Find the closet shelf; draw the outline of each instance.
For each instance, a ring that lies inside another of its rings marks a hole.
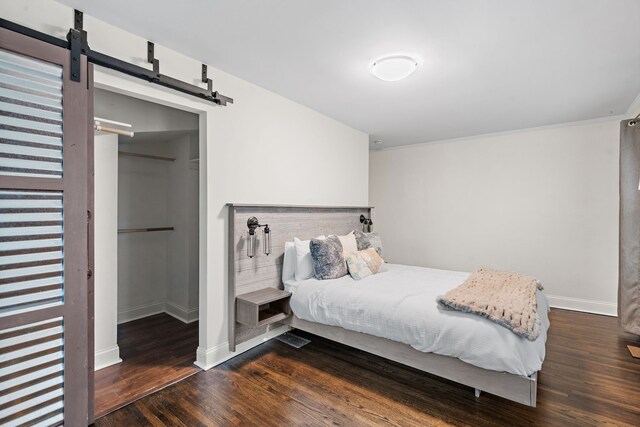
[[[175,161],[176,159],[174,158],[159,156],[145,154],[122,151],[118,151],[118,154],[121,156],[135,157],[155,160],[168,161]]]
[[[151,228],[140,228],[122,229],[118,229],[118,234],[129,233],[149,232],[168,231],[174,231],[174,227],[155,227]]]

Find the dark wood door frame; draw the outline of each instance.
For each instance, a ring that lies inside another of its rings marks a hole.
[[[87,72],[87,92],[88,100],[87,111],[88,115],[87,142],[87,163],[88,167],[87,180],[87,257],[88,269],[87,292],[87,339],[88,361],[88,388],[87,392],[88,400],[88,423],[92,425],[95,420],[94,400],[95,392],[94,386],[95,382],[95,304],[94,281],[94,264],[95,260],[94,253],[95,242],[94,235],[94,191],[95,189],[94,158],[94,79],[93,64],[88,63]]]

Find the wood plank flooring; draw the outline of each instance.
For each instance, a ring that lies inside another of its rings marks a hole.
[[[118,325],[118,341],[122,362],[95,372],[95,416],[99,417],[189,376],[201,370],[194,363],[196,350],[198,346],[198,322],[187,324],[163,313]]]
[[[631,357],[625,345],[635,343],[635,337],[621,333],[615,318],[553,309],[551,313],[551,327],[547,344],[547,357],[539,377],[538,408],[531,408],[484,393],[476,400],[471,389],[369,354],[304,333],[313,342],[300,349],[292,348],[276,340],[272,340],[206,372],[200,372],[96,421],[97,426],[134,426],[141,425],[202,426],[233,425],[278,426],[368,425],[423,426],[465,425],[474,426],[517,426],[530,425],[553,426],[640,426],[640,360]]]

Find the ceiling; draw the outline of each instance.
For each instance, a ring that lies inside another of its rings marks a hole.
[[[382,147],[428,142],[624,114],[640,91],[640,0],[452,0],[305,0],[193,0],[176,2],[167,0],[61,0],[65,4],[79,8],[90,15],[195,58],[296,101],[371,135],[370,139],[383,141]],[[383,55],[399,53],[413,54],[421,61],[416,73],[399,82],[382,82],[368,71],[373,60]]]

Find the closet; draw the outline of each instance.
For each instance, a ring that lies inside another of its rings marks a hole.
[[[95,338],[96,361],[95,397],[96,415],[100,416],[197,371],[194,362],[198,342],[199,270],[198,244],[199,174],[199,117],[194,114],[103,90],[95,89],[94,114],[97,120],[95,142]]]

